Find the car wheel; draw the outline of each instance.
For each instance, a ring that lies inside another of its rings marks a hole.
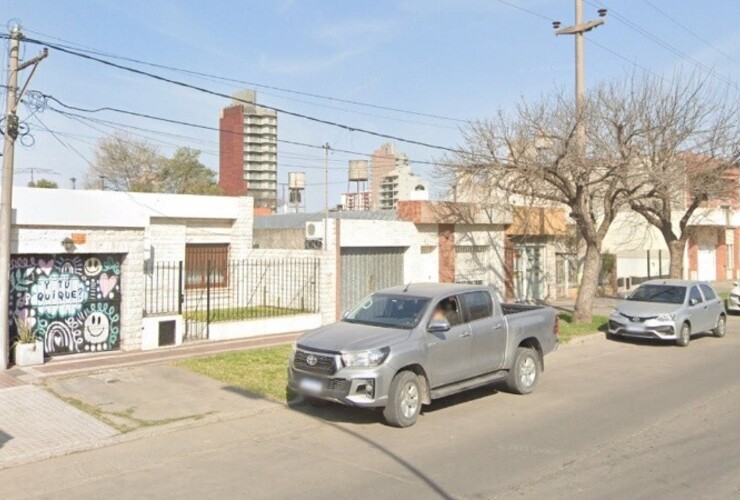
[[[416,422],[422,406],[422,400],[421,387],[417,375],[410,371],[403,371],[396,374],[391,383],[389,391],[388,403],[383,412],[383,416],[388,424],[393,426],[402,428],[411,426]]]
[[[675,343],[679,346],[684,347],[688,346],[690,341],[691,335],[691,326],[687,323],[683,323],[678,336]]]
[[[506,387],[508,391],[517,394],[528,394],[532,392],[538,380],[539,376],[540,365],[538,353],[533,349],[529,348],[519,347],[515,353],[514,362],[506,380]]]
[[[714,336],[720,338],[725,336],[726,332],[726,317],[724,314],[720,314],[717,321],[716,326],[712,331]]]

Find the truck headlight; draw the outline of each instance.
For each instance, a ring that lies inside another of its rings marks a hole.
[[[382,364],[390,353],[390,347],[384,347],[386,348],[372,350],[348,353],[344,353],[341,355],[344,366],[349,367],[374,367]]]
[[[673,321],[675,318],[674,314],[666,313],[662,314],[661,314],[656,317],[656,320],[661,321]]]

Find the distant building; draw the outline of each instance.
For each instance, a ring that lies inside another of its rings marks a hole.
[[[399,201],[418,200],[429,200],[429,187],[428,182],[412,172],[410,166],[406,163],[393,169],[383,177],[380,184],[378,209],[395,209]]]
[[[227,196],[239,196],[248,195],[254,198],[255,212],[265,211],[274,212],[277,206],[277,115],[275,111],[261,107],[256,104],[256,92],[252,90],[244,90],[234,94],[235,100],[221,111],[220,126],[219,185]]]
[[[364,191],[343,193],[341,196],[341,202],[342,210],[349,211],[367,211],[371,209],[370,198],[370,191],[366,190]]]
[[[373,152],[371,162],[370,189],[370,197],[371,207],[374,209],[384,208],[381,205],[381,186],[386,178],[395,168],[403,166],[409,166],[409,161],[407,155],[400,153],[396,153],[395,143],[387,143],[382,145],[379,149]]]

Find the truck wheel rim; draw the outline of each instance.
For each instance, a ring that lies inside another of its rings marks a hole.
[[[520,379],[522,384],[526,387],[530,387],[534,383],[536,376],[536,365],[534,360],[531,356],[527,356],[520,362]]]
[[[417,385],[409,381],[405,386],[402,394],[401,407],[402,412],[405,418],[411,418],[416,414],[419,404],[419,395]]]

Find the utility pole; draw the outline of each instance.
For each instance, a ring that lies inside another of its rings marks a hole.
[[[4,138],[2,180],[0,204],[0,369],[5,371],[8,367],[9,359],[10,327],[12,319],[9,314],[10,294],[10,286],[9,281],[12,229],[12,202],[15,141],[19,131],[19,124],[17,114],[17,107],[40,61],[48,55],[48,49],[43,49],[42,53],[32,59],[21,63],[19,59],[20,49],[20,43],[23,38],[19,24],[11,28],[8,63],[7,96]],[[18,85],[18,73],[28,67],[32,67],[30,75],[19,92]]]
[[[330,146],[328,142],[322,146],[325,151],[324,172],[325,203],[324,210],[324,232],[323,247],[326,251],[328,248],[328,215],[329,193],[329,170],[328,166],[329,162],[329,156]]]
[[[575,95],[576,131],[577,143],[581,156],[585,151],[585,129],[583,119],[583,108],[585,96],[584,46],[584,34],[605,23],[605,19],[601,19],[583,22],[583,0],[575,0],[575,24],[564,28],[560,28],[561,23],[558,21],[553,22],[553,28],[556,30],[555,35],[575,35]],[[601,18],[605,17],[608,10],[603,8],[598,10],[598,13]]]
[[[75,177],[71,177],[70,179],[72,188],[72,190],[75,190],[76,188],[76,179]]]

